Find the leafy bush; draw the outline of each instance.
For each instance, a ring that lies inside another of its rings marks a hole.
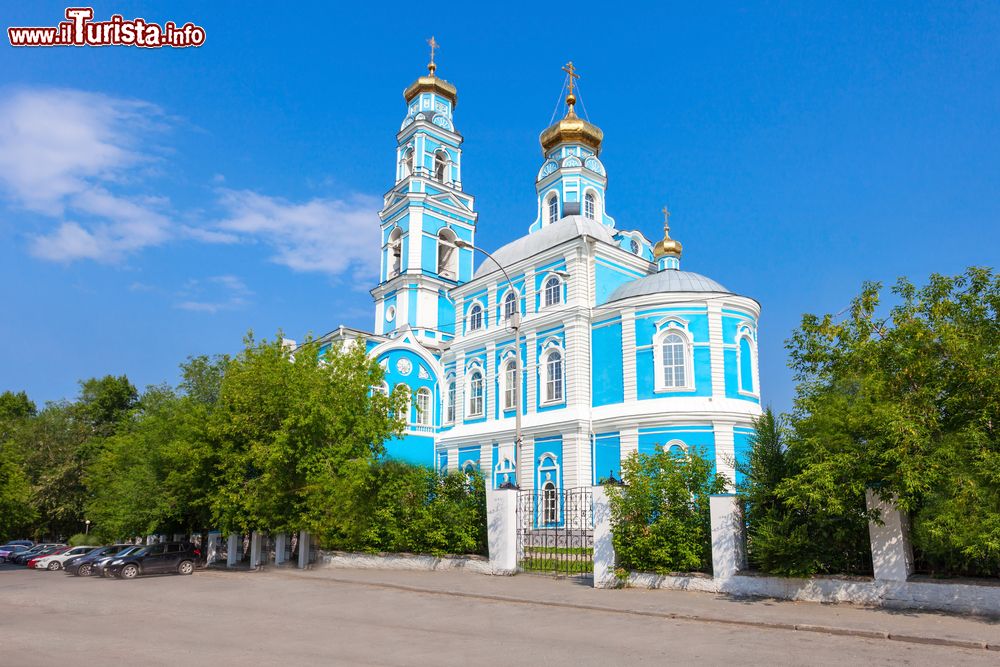
[[[372,552],[405,552],[437,555],[454,554],[487,554],[485,487],[482,475],[477,472],[468,475],[456,472],[442,475],[429,468],[393,461],[381,461],[370,468],[366,482],[354,491],[352,502],[341,508],[349,511],[350,521],[341,523],[345,530],[325,536],[324,545],[339,549]]]
[[[749,454],[746,460],[737,462],[735,467],[742,477],[737,487],[747,527],[747,552],[749,565],[766,573],[784,576],[809,576],[820,573],[871,574],[870,548],[863,491],[841,488],[843,496],[834,504],[824,497],[801,494],[797,476],[802,473],[801,459],[797,455],[801,446],[794,438],[786,445],[787,431],[769,407],[756,421]]]
[[[99,542],[95,540],[94,536],[82,533],[77,533],[70,537],[67,543],[71,547],[87,545],[92,545]]]
[[[634,453],[622,463],[622,474],[625,486],[607,485],[614,544],[618,568],[664,574],[672,572],[711,571],[711,544],[710,495],[725,491],[725,479],[714,472],[714,463],[705,458],[703,451],[692,449],[683,457],[662,452],[652,455]]]

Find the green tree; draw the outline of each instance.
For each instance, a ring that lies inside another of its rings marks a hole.
[[[90,429],[92,436],[105,437],[114,433],[121,423],[138,405],[138,392],[126,376],[114,376],[108,375],[102,378],[91,378],[80,383],[80,394],[74,408],[80,421]]]
[[[851,513],[869,486],[914,514],[915,543],[925,567],[941,572],[1000,574],[1000,298],[1000,276],[985,268],[972,268],[955,278],[933,274],[926,286],[920,288],[901,278],[892,289],[897,304],[884,313],[880,308],[880,284],[867,283],[845,317],[807,315],[787,345],[799,385],[791,423],[800,471],[783,485],[782,495],[801,506],[823,504],[836,513]]]
[[[612,527],[612,538],[618,565],[622,569],[661,573],[699,571],[711,571],[711,538],[710,495],[725,491],[726,479],[714,471],[714,463],[706,458],[704,452],[693,448],[681,457],[662,451],[652,455],[633,453],[622,464],[623,486],[607,485]]]

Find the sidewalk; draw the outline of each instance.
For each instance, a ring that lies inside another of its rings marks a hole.
[[[344,584],[397,589],[424,594],[456,596],[512,603],[582,609],[606,613],[642,615],[700,622],[733,624],[791,631],[812,632],[1000,651],[1000,619],[956,616],[943,613],[860,607],[848,604],[825,604],[765,599],[734,598],[725,595],[682,591],[629,589],[621,590],[593,589],[589,580],[558,579],[536,575],[496,577],[453,571],[430,572],[323,568],[308,571],[294,570],[271,571],[273,575],[307,578]]]

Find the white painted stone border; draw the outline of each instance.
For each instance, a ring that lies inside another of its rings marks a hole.
[[[493,571],[488,559],[480,556],[447,556],[437,557],[428,555],[406,554],[371,554],[320,550],[314,568],[426,571],[461,570],[479,574],[492,575]]]

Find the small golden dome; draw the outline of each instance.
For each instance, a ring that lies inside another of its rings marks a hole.
[[[669,218],[671,214],[665,205],[662,211],[664,218],[664,238],[655,244],[653,251],[654,258],[658,259],[665,256],[681,257],[683,245],[678,241],[669,237]]]
[[[567,97],[567,102],[569,109],[565,117],[542,132],[540,136],[540,142],[543,150],[543,154],[547,154],[550,150],[561,143],[580,143],[594,150],[595,154],[599,154],[603,135],[602,129],[578,117],[575,113],[571,100],[576,101],[572,95]]]
[[[443,79],[437,77],[433,74],[436,68],[432,63],[429,67],[429,74],[425,76],[421,76],[404,91],[404,99],[408,103],[421,92],[432,92],[448,99],[452,102],[453,107],[457,107],[457,89],[454,85]]]

